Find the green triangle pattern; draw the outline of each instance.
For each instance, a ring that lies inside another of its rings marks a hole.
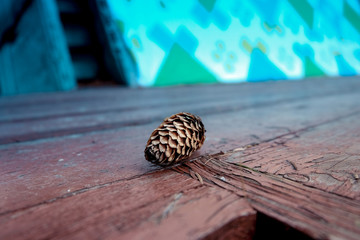
[[[199,3],[209,12],[211,12],[215,4],[216,0],[199,0]]]
[[[217,82],[215,76],[208,71],[205,67],[198,62],[190,55],[179,45],[176,42],[172,47],[165,61],[162,65],[158,75],[155,81],[154,86],[176,85],[181,84],[211,83]]]
[[[326,75],[309,57],[305,57],[305,76],[324,76]]]
[[[307,0],[288,0],[289,2],[303,19],[306,22],[310,29],[312,29],[313,25],[314,14],[314,10]]]
[[[344,0],[343,10],[345,18],[349,21],[352,26],[360,33],[360,15],[345,1]]]

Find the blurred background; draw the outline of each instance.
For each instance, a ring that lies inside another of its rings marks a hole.
[[[0,0],[0,95],[13,95],[34,92],[64,91],[89,86],[112,86],[147,87],[207,83],[226,83],[300,79],[317,76],[349,76],[360,75],[360,0],[242,0],[159,0],[155,1],[135,0],[90,0],[86,1],[74,0]]]

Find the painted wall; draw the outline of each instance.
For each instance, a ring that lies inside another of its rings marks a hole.
[[[360,74],[360,5],[358,0],[215,0],[160,0],[155,1],[139,0],[108,0],[113,17],[117,23],[118,31],[122,34],[133,59],[138,67],[138,84],[142,86],[156,86],[195,83],[258,81],[277,79],[296,79],[311,76],[343,76]]]
[[[61,24],[56,1],[54,0],[15,1],[11,0],[0,0],[0,95],[13,95],[25,93],[70,90],[76,88],[76,81],[71,60],[63,30]],[[13,36],[10,40],[4,41],[5,32]],[[23,13],[19,10],[23,7]]]

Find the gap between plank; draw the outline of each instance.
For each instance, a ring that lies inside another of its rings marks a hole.
[[[139,126],[149,124],[163,120],[164,117],[161,114],[147,119],[143,119],[123,121],[98,125],[72,128],[57,130],[43,132],[37,133],[25,134],[16,136],[6,137],[0,137],[0,146],[8,146],[14,144],[23,143],[33,141],[63,137],[70,136],[68,137],[79,135],[77,136],[82,136],[90,133],[97,133],[129,127]],[[266,107],[284,103],[292,103],[306,99],[313,99],[317,98],[328,97],[330,94],[322,94],[324,95],[310,96],[305,96],[301,97],[277,100],[270,102],[264,102],[245,106],[241,106],[223,105],[221,109],[209,107],[204,109],[196,110],[194,109],[198,115],[207,116],[217,114],[229,113],[238,112],[254,108],[254,109]],[[348,93],[349,91],[338,94],[333,94],[330,96],[340,95]]]
[[[106,110],[99,110],[84,112],[80,112],[62,113],[54,114],[47,116],[41,116],[31,117],[16,119],[8,119],[0,120],[0,124],[3,123],[20,123],[25,122],[42,120],[46,120],[64,117],[71,117],[91,115],[105,113],[118,112],[134,110],[138,110],[144,108],[143,106],[134,106],[130,107],[125,106]],[[271,102],[273,103],[277,103],[285,101],[291,102],[300,100],[305,98],[307,99],[320,98],[324,97],[340,95],[352,93],[355,93],[354,89],[348,89],[341,91],[337,91],[320,94],[313,96],[302,96],[294,98],[290,98]],[[193,103],[193,100],[186,100],[179,103],[175,102],[171,104],[172,106],[183,105]],[[262,105],[261,102],[260,104],[256,104],[249,106],[244,106],[243,109],[248,109],[254,106],[256,108]],[[158,106],[160,104],[151,104],[144,107],[147,108],[153,108]],[[270,104],[265,104],[266,107]],[[237,110],[242,110],[241,108]],[[223,113],[222,111],[218,113]]]

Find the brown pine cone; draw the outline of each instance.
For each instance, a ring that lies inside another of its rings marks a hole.
[[[182,161],[188,158],[191,154],[202,146],[205,140],[205,129],[200,117],[194,115],[189,113],[182,112],[173,115],[165,119],[161,125],[153,131],[147,143],[145,150],[145,158],[152,163],[163,166],[171,165]]]

